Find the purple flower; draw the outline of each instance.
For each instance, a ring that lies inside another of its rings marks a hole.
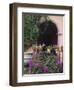
[[[28,65],[29,63],[29,67],[32,67],[33,63],[32,60],[29,60]]]
[[[44,65],[43,70],[44,73],[48,73],[48,71],[49,71],[47,66],[45,66]]]
[[[62,61],[58,60],[57,60],[56,64],[58,65],[62,65]]]
[[[33,59],[29,60],[28,65],[29,63],[29,73],[31,73],[32,68],[33,64],[32,60]]]

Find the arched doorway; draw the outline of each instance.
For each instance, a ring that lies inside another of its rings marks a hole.
[[[58,41],[58,34],[57,36],[58,30],[56,24],[54,23],[50,20],[48,21],[46,21],[40,24],[39,27],[39,36],[37,42],[39,44],[45,44],[46,46],[51,45],[57,45]]]

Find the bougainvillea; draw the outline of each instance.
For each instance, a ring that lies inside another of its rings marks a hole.
[[[37,52],[36,52],[37,53],[32,55],[32,59],[29,59],[29,61],[28,61],[28,67],[27,67],[27,71],[24,72],[29,74],[39,74],[39,73],[62,73],[63,72],[63,62],[60,59],[58,55],[52,52],[52,49],[53,47],[52,46],[50,52],[47,52],[47,51],[44,52],[41,50]],[[35,55],[37,56],[35,57]],[[48,49],[48,48],[47,49]],[[35,53],[35,52],[34,52]],[[33,55],[34,55],[34,56]],[[58,58],[59,58],[59,59]]]

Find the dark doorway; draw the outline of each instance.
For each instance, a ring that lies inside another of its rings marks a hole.
[[[43,44],[47,45],[45,46],[52,45],[57,45],[58,39],[57,35],[58,31],[56,24],[54,23],[50,20],[51,21],[48,21],[44,22],[39,25],[39,35],[37,43],[42,45]]]

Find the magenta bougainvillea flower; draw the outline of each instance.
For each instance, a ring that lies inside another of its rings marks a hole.
[[[45,66],[44,65],[43,70],[44,73],[48,73],[48,71],[49,71],[47,66]]]
[[[32,59],[30,59],[28,63],[30,68],[31,66],[32,68],[33,63]]]
[[[63,62],[59,60],[57,60],[56,64],[59,65],[61,65]]]
[[[33,63],[32,59],[31,58],[28,63],[29,67],[29,72],[30,74],[32,69]]]

